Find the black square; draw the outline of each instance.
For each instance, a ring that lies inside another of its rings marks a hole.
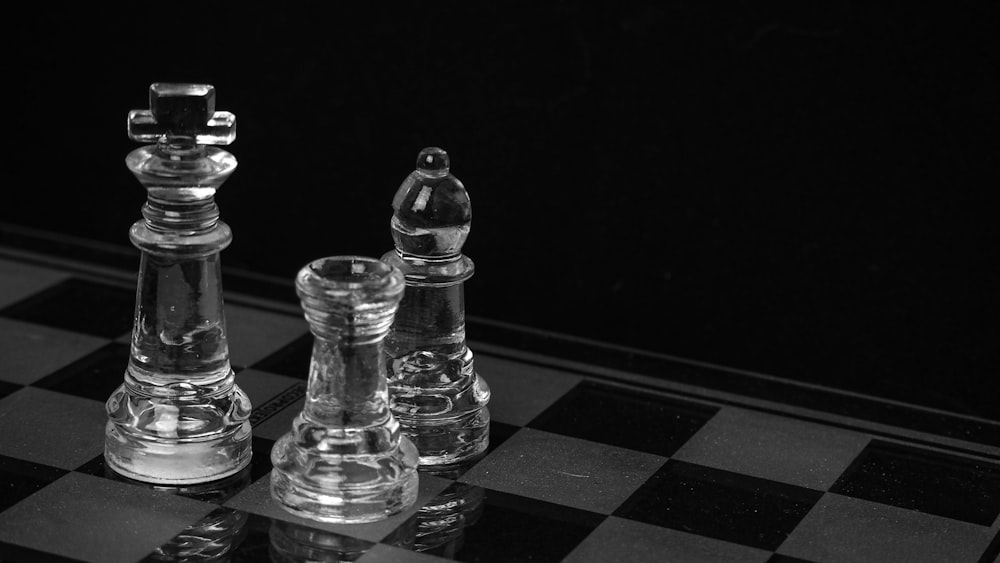
[[[130,347],[126,344],[113,342],[34,383],[33,386],[48,389],[104,402],[123,382],[130,354]]]
[[[244,512],[246,519],[241,528],[235,536],[231,544],[231,559],[224,557],[220,560],[236,563],[268,562],[272,561],[270,554],[270,530],[273,520],[264,516]],[[164,561],[160,559],[158,563]]]
[[[822,496],[823,492],[674,460],[670,460],[625,502],[615,511],[615,515],[669,528],[768,550],[776,549]]]
[[[18,384],[2,381],[0,381],[0,399],[8,395],[21,388],[23,386]]]
[[[107,467],[103,452],[93,458],[89,461],[75,468],[74,471],[80,473],[100,477],[109,477],[111,472]]]
[[[509,438],[515,434],[521,427],[492,420],[491,420],[489,431],[489,442],[487,450],[487,455],[493,451]]]
[[[79,563],[80,560],[70,558],[0,541],[0,562],[9,563]]]
[[[455,558],[455,553],[462,548],[466,529],[477,524],[485,508],[486,488],[459,482],[454,482],[432,499],[419,508],[416,517],[413,550],[451,558]]]
[[[314,339],[312,333],[307,333],[250,367],[259,370],[300,379],[307,379],[308,377]]]
[[[444,509],[462,507],[452,514],[418,513],[418,546],[427,553],[451,558],[460,561],[474,561],[486,563],[497,561],[560,561],[606,518],[596,513],[455,482],[436,498],[447,498],[452,502],[436,503]],[[440,529],[433,530],[427,529],[430,524],[438,525]],[[436,505],[433,500],[427,505]]]
[[[789,556],[780,554],[773,554],[767,561],[767,563],[814,563],[807,560]]]
[[[355,561],[374,546],[375,542],[360,539],[318,528],[314,528],[283,520],[272,519],[265,516],[237,511],[243,515],[245,521],[243,525],[244,537],[240,537],[240,544],[234,545],[231,562],[265,561]]]
[[[273,467],[270,456],[275,441],[261,437],[253,436],[251,439],[252,456],[250,464],[250,481],[254,482],[263,477],[269,474]]]
[[[983,553],[979,560],[985,562],[1000,563],[1000,532],[993,539],[987,548]]]
[[[65,470],[0,455],[0,481],[3,485],[0,489],[0,512],[8,508],[66,474]]]
[[[994,464],[882,441],[872,441],[831,488],[831,492],[880,503],[990,527],[1000,513],[1000,466]]]
[[[582,382],[527,425],[532,428],[639,451],[669,457],[688,440],[717,412],[718,408],[591,382]]]
[[[109,338],[115,338],[127,333],[132,329],[135,309],[135,290],[103,284],[77,278],[71,278],[23,301],[14,304],[0,312],[4,316],[28,322]]]

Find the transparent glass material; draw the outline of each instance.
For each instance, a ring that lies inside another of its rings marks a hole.
[[[131,139],[139,142],[154,143],[165,135],[176,137],[190,137],[201,145],[227,145],[235,141],[235,117],[231,112],[215,111],[215,90],[212,85],[183,83],[153,83],[150,88],[150,109],[134,110],[128,114],[128,134]]]
[[[371,257],[341,256],[318,259],[299,271],[295,285],[314,339],[305,406],[293,423],[291,431],[276,442],[272,450],[271,493],[289,512],[324,522],[356,523],[380,520],[412,505],[416,498],[418,454],[412,443],[404,436],[389,407],[383,343],[405,288],[401,272]]]
[[[167,104],[172,113],[159,111],[157,125],[164,131],[155,145],[141,147],[129,154],[126,163],[149,194],[140,219],[130,230],[130,240],[141,252],[130,357],[122,385],[108,398],[105,455],[108,466],[121,475],[138,481],[168,485],[182,485],[211,482],[237,473],[248,465],[251,455],[250,400],[236,384],[229,360],[219,254],[232,241],[232,232],[220,219],[213,195],[237,165],[232,155],[219,149],[198,144],[194,136],[175,136],[176,122],[190,119],[182,95]],[[185,91],[180,85],[171,85],[166,91],[172,95]],[[199,94],[190,104],[201,108],[207,103]],[[155,105],[158,90],[151,88],[151,104]]]
[[[420,152],[415,171],[409,175],[394,196],[391,229],[396,248],[381,258],[404,272],[407,288],[385,346],[393,412],[419,450],[421,467],[439,469],[469,461],[487,451],[489,431],[489,386],[475,371],[473,356],[465,340],[464,281],[473,275],[474,263],[460,252],[471,225],[471,203],[463,184],[450,172],[447,152],[433,146]]]

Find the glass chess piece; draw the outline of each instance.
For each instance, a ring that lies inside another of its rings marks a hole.
[[[473,355],[465,341],[464,281],[473,275],[474,263],[460,252],[471,226],[471,203],[463,184],[449,171],[450,163],[447,152],[431,146],[419,152],[415,169],[403,182],[394,196],[391,229],[396,249],[383,255],[382,260],[404,272],[407,288],[385,346],[393,412],[420,452],[421,467],[430,469],[465,463],[483,454],[488,446],[490,416],[487,406],[491,393],[486,382],[474,369]]]
[[[130,357],[122,385],[112,393],[105,406],[109,417],[106,428],[105,457],[108,466],[121,475],[142,482],[176,485],[209,482],[235,474],[248,465],[251,455],[250,400],[236,384],[229,360],[221,280],[220,253],[232,240],[231,230],[220,218],[214,195],[238,164],[232,154],[210,145],[227,145],[235,140],[235,117],[230,112],[215,112],[215,89],[208,84],[153,84],[150,88],[150,109],[129,112],[128,135],[135,141],[156,143],[133,150],[125,163],[148,192],[141,219],[131,226],[130,240],[141,252]]]
[[[390,409],[385,374],[383,343],[405,288],[402,273],[377,259],[354,256],[339,256],[315,260],[299,271],[295,286],[314,339],[304,410],[294,420],[291,431],[277,441],[272,450],[271,495],[290,513],[325,522],[354,523],[377,521],[410,507],[416,499],[418,454],[414,446],[403,434]]]

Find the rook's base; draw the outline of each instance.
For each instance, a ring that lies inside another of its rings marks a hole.
[[[398,447],[388,452],[350,455],[328,454],[301,447],[295,443],[293,433],[280,438],[272,450],[271,495],[289,512],[302,517],[330,523],[361,523],[378,521],[408,508],[416,501],[418,482],[416,449],[408,439],[400,435]]]

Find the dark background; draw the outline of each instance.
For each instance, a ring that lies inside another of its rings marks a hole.
[[[469,314],[999,419],[1000,408],[990,390],[998,374],[996,211],[991,194],[1000,186],[1000,32],[997,3],[705,2],[694,0],[657,3],[619,2],[590,7],[561,2],[488,3],[472,8],[446,2],[310,12],[275,3],[236,12],[205,4],[75,13],[38,9],[6,22],[4,124],[7,135],[0,221],[123,246],[145,196],[122,162],[135,145],[125,137],[126,111],[147,106],[149,84],[156,81],[208,82],[217,86],[219,108],[237,113],[239,138],[229,148],[241,163],[216,200],[236,236],[224,264],[290,279],[306,261],[330,254],[380,255],[390,248],[390,199],[424,145],[445,147],[472,198],[475,222],[465,250],[478,266],[466,289]]]

